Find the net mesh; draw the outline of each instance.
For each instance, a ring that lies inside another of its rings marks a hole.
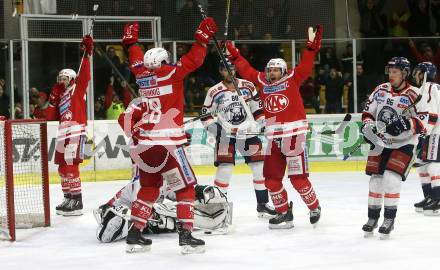
[[[0,229],[7,233],[8,231],[8,221],[6,202],[7,198],[6,177],[6,162],[13,162],[14,201],[15,215],[15,222],[16,228],[29,228],[45,226],[42,166],[41,148],[40,141],[41,136],[40,131],[40,124],[34,123],[14,123],[12,126],[12,140],[13,152],[12,157],[5,155],[5,131],[4,124],[0,124],[0,156],[2,160],[1,164],[0,181]]]

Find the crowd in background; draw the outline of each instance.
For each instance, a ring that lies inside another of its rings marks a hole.
[[[384,68],[387,60],[394,56],[405,56],[414,64],[423,61],[431,61],[440,69],[440,0],[401,0],[404,4],[386,8],[386,0],[358,0],[359,29],[363,39],[358,43],[356,59],[357,103],[354,105],[353,64],[353,48],[351,43],[346,42],[342,44],[324,42],[315,65],[314,74],[299,88],[308,113],[332,113],[353,112],[356,106],[358,111],[363,110],[363,103],[375,85],[385,81]],[[128,104],[134,95],[130,92],[130,88],[136,90],[136,85],[128,67],[128,61],[121,44],[108,44],[103,51],[95,51],[94,60],[94,83],[95,119],[114,119]],[[286,39],[290,37],[289,33],[295,31],[282,14],[285,1],[265,1],[265,9],[257,9],[250,0],[232,1],[229,26],[230,38],[237,40],[261,40]],[[219,58],[214,46],[210,46],[206,59],[202,67],[185,79],[185,110],[187,114],[197,114],[203,103],[207,89],[221,80],[218,70]],[[244,57],[258,70],[263,70],[269,59],[279,57],[285,58],[289,62],[287,55],[301,51],[300,45],[297,52],[290,52],[278,42],[250,43],[242,43],[238,42],[237,46]],[[193,32],[200,20],[200,13],[193,0],[179,0],[172,4],[176,14],[175,19],[180,25],[179,29],[183,29],[175,39],[180,40],[192,40]],[[5,90],[8,86],[4,78],[6,74],[0,74],[0,114],[10,117],[12,112],[17,119],[23,116],[23,99],[15,89],[15,104],[8,110],[10,100]],[[44,118],[44,109],[48,107],[49,84],[43,90],[32,86],[29,90],[30,113],[32,118]],[[162,8],[171,5],[171,1],[161,1],[149,0],[142,14],[134,8],[120,6],[110,1],[110,15],[119,13],[115,9],[128,8],[135,15],[160,15]],[[176,55],[177,60],[188,51],[190,44],[178,43]],[[217,12],[216,1],[209,1],[212,12]],[[117,71],[110,66],[108,60],[113,63]],[[410,37],[431,37],[422,39],[414,39]],[[163,31],[170,31],[164,24]],[[242,16],[250,13],[254,16]]]

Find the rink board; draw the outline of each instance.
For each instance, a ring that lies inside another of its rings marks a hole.
[[[313,172],[354,171],[363,170],[368,149],[368,145],[364,145],[361,149],[354,154],[350,161],[342,162],[342,156],[350,151],[358,142],[363,141],[359,132],[360,120],[360,114],[354,115],[343,134],[329,135],[319,135],[323,131],[336,129],[345,115],[312,115],[308,116],[310,131],[307,136],[308,153],[311,170]],[[123,179],[130,178],[131,168],[131,163],[128,152],[124,150],[128,145],[129,141],[123,133],[116,120],[88,121],[87,132],[88,142],[85,153],[86,159],[81,165],[82,179],[92,181]],[[187,132],[192,134],[191,145],[185,149],[190,162],[194,167],[196,174],[206,175],[214,173],[216,167],[212,166],[214,159],[215,138],[206,132],[199,120],[185,126]],[[55,150],[58,122],[48,122],[48,143],[49,171],[52,176],[56,175],[57,167],[53,162]],[[34,153],[25,153],[17,147],[14,163],[25,163],[29,161],[29,155]],[[249,173],[247,167],[243,165],[243,158],[238,154],[236,158],[236,167],[234,173],[239,174]],[[264,136],[260,136],[265,147],[267,142]],[[32,145],[24,149],[32,149]],[[52,182],[58,180],[51,177]]]

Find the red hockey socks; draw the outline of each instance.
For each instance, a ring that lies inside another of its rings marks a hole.
[[[292,178],[291,176],[290,180],[293,186],[297,191],[300,195],[302,199],[309,209],[312,210],[316,209],[319,205],[319,201],[317,198],[313,188],[308,178],[307,177],[301,178]]]
[[[159,188],[155,187],[141,187],[137,195],[137,199],[132,203],[131,215],[131,219],[133,223],[136,228],[142,231],[146,225],[147,221],[152,216],[153,212],[152,208],[160,193]]]
[[[283,213],[287,212],[288,208],[288,196],[286,191],[283,186],[282,181],[282,179],[266,179],[265,181],[265,185],[268,190],[272,200],[274,206],[277,213]]]
[[[79,169],[79,165],[75,164],[76,165],[60,165],[58,169],[59,174],[61,179],[61,182],[62,190],[65,195],[69,194],[70,195],[76,195],[81,194],[81,183]]]
[[[194,208],[195,192],[194,186],[188,186],[183,189],[176,192],[177,207],[176,212],[177,210],[177,216],[178,220],[182,223],[182,228],[188,230],[192,231],[193,227],[194,218],[194,214],[193,210]]]

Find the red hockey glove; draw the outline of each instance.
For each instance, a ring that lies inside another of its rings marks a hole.
[[[202,21],[199,26],[194,35],[195,39],[204,44],[208,44],[210,39],[214,36],[217,31],[217,27],[215,22],[213,18],[212,17],[208,17]]]
[[[239,49],[236,48],[232,42],[232,41],[227,40],[229,41],[226,41],[225,46],[227,50],[226,53],[227,57],[232,61],[233,61],[240,56]]]
[[[83,53],[85,49],[86,54],[90,56],[91,54],[92,56],[93,46],[93,38],[89,35],[85,35],[80,45],[80,49],[81,53]]]
[[[306,45],[308,49],[315,52],[319,51],[319,50],[321,46],[322,33],[323,29],[322,25],[317,25],[316,27],[316,31],[314,31],[312,27],[309,27],[308,30],[308,40]]]
[[[55,84],[52,88],[52,90],[49,97],[49,103],[54,106],[58,106],[61,96],[61,94],[65,91],[65,87],[64,84],[60,83],[61,84]]]
[[[124,34],[122,38],[122,42],[124,46],[128,48],[131,45],[138,42],[139,28],[139,23],[137,22],[133,22],[135,23],[129,23],[125,25],[124,30]]]

